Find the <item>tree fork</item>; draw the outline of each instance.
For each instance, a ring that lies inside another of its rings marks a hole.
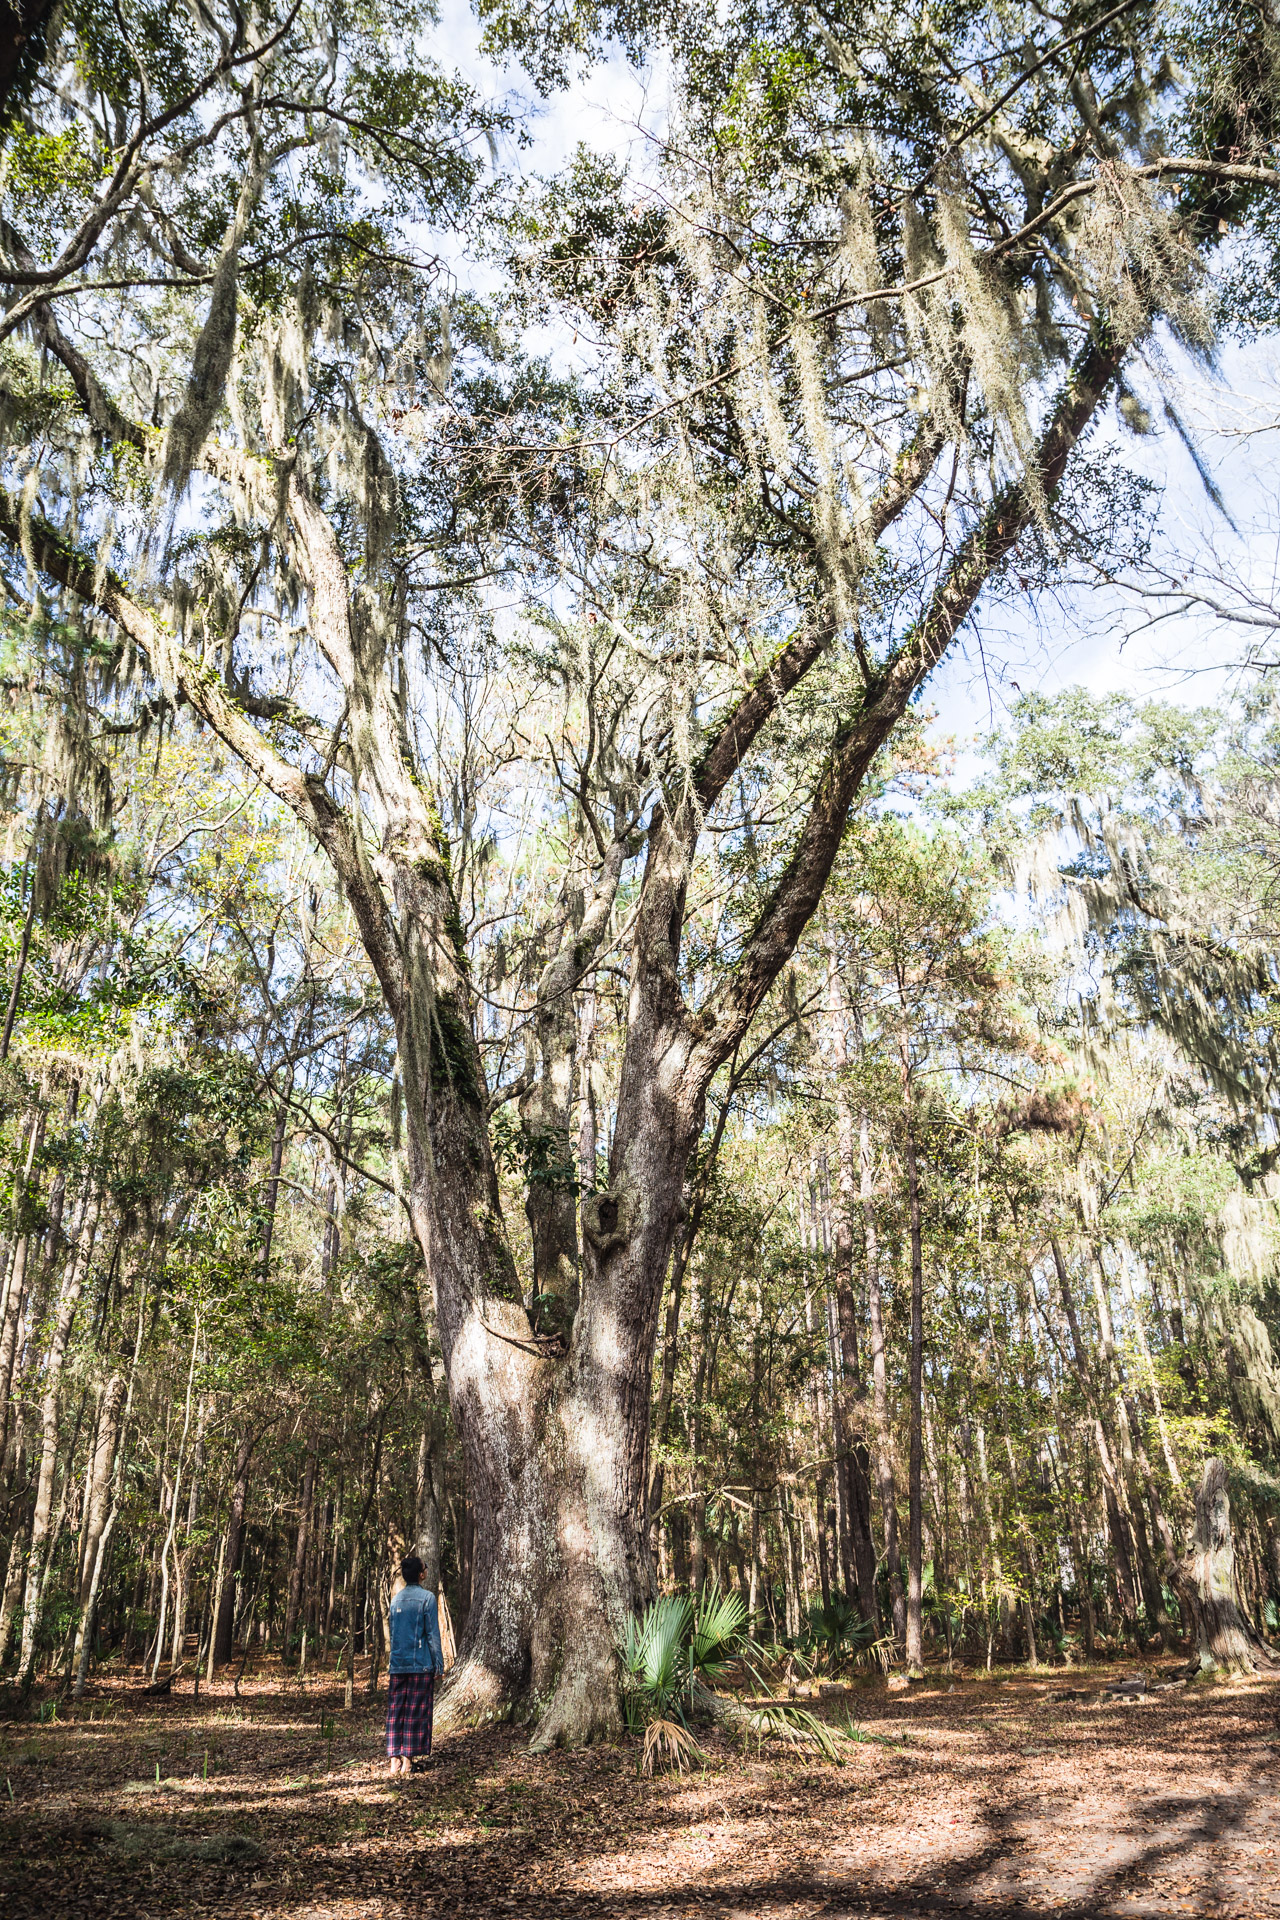
[[[537,1715],[540,1744],[588,1739],[619,1726],[617,1634],[625,1617],[653,1588],[644,1530],[650,1375],[662,1284],[684,1208],[683,1188],[713,1076],[736,1049],[818,905],[839,848],[850,804],[914,692],[949,648],[982,587],[1058,484],[1070,452],[1114,377],[1127,344],[1098,338],[1081,354],[1044,432],[1032,476],[1002,492],[958,554],[925,615],[836,736],[795,849],[719,1001],[691,1014],[680,991],[679,962],[690,862],[700,828],[697,798],[654,807],[633,935],[634,962],[607,1189],[584,1198],[580,1302],[568,1344],[541,1340],[523,1301],[501,1215],[465,962],[443,835],[411,767],[405,730],[368,622],[356,619],[335,530],[301,485],[291,460],[275,463],[298,544],[317,642],[348,693],[348,751],[359,763],[368,803],[382,814],[380,845],[367,845],[362,818],[342,809],[320,778],[286,761],[218,676],[204,669],[117,579],[8,497],[0,501],[0,536],[52,578],[98,607],[132,637],[171,698],[184,697],[237,756],[291,808],[332,861],[396,1024],[409,1120],[410,1210],[435,1299],[450,1395],[476,1509],[475,1585],[469,1621],[442,1708]],[[772,689],[709,749],[711,804],[781,695]],[[210,471],[242,456],[210,448]]]

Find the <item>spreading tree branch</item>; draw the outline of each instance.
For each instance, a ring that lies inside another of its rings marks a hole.
[[[827,619],[804,624],[733,708],[703,755],[694,780],[694,795],[700,816],[709,812],[771,715],[821,656],[835,635],[835,624]],[[903,454],[872,508],[869,528],[871,540],[878,540],[901,514],[927,478],[944,443],[944,435],[933,421],[923,426]]]
[[[737,967],[715,1004],[700,1016],[701,1035],[692,1051],[688,1072],[692,1084],[701,1088],[735,1049],[818,905],[843,837],[849,809],[875,758],[918,687],[947,652],[987,580],[1031,524],[1040,501],[1053,495],[1060,483],[1069,456],[1115,378],[1131,342],[1100,332],[1079,356],[1043,435],[1032,470],[1000,492],[965,542],[923,616],[903,642],[861,710],[839,729],[795,850],[749,938]]]

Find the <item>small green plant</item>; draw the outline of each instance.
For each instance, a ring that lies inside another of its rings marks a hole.
[[[808,1611],[808,1633],[816,1654],[832,1666],[847,1655],[857,1655],[869,1647],[875,1640],[874,1628],[863,1617],[856,1603],[844,1594],[833,1592],[827,1604],[817,1601],[811,1602]]]
[[[723,1677],[735,1654],[742,1645],[747,1613],[745,1604],[738,1594],[721,1592],[716,1583],[704,1588],[693,1608],[688,1651],[688,1669],[706,1684],[713,1684]]]
[[[630,1731],[639,1732],[653,1720],[670,1718],[680,1713],[679,1696],[688,1683],[685,1656],[693,1613],[692,1603],[687,1597],[664,1595],[651,1602],[642,1615],[626,1620],[621,1648],[624,1671],[624,1709]]]
[[[659,1764],[678,1771],[707,1762],[688,1724],[699,1695],[723,1676],[733,1660],[741,1660],[748,1674],[763,1688],[758,1662],[767,1661],[770,1651],[757,1646],[744,1631],[748,1614],[740,1597],[710,1584],[694,1602],[685,1596],[663,1596],[651,1603],[642,1615],[627,1622],[620,1648],[624,1670],[623,1704],[629,1730],[645,1735],[640,1771],[650,1775]],[[739,1731],[753,1733],[758,1743],[775,1736],[796,1747],[814,1748],[837,1765],[843,1764],[838,1735],[819,1717],[793,1701],[774,1700],[735,1717]]]
[[[724,1592],[713,1582],[694,1601],[686,1596],[664,1595],[650,1603],[641,1616],[627,1620],[620,1647],[624,1672],[623,1705],[629,1730],[646,1735],[642,1769],[649,1774],[659,1762],[681,1769],[704,1758],[690,1732],[688,1718],[698,1689],[713,1686],[742,1647],[747,1611],[739,1595]]]
[[[903,1748],[909,1744],[909,1735],[890,1736],[869,1732],[849,1714],[837,1724],[836,1730],[841,1738],[853,1743],[878,1744],[890,1749]]]

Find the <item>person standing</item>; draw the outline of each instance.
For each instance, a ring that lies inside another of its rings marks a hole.
[[[413,1760],[431,1752],[434,1682],[444,1672],[436,1596],[422,1586],[423,1562],[413,1554],[401,1560],[400,1571],[405,1584],[391,1602],[386,1739],[390,1775],[410,1774]]]

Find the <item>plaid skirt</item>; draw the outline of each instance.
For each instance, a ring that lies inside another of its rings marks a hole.
[[[388,1677],[388,1698],[386,1728],[386,1751],[390,1758],[412,1758],[429,1754],[431,1750],[434,1682],[433,1673],[391,1673]]]

